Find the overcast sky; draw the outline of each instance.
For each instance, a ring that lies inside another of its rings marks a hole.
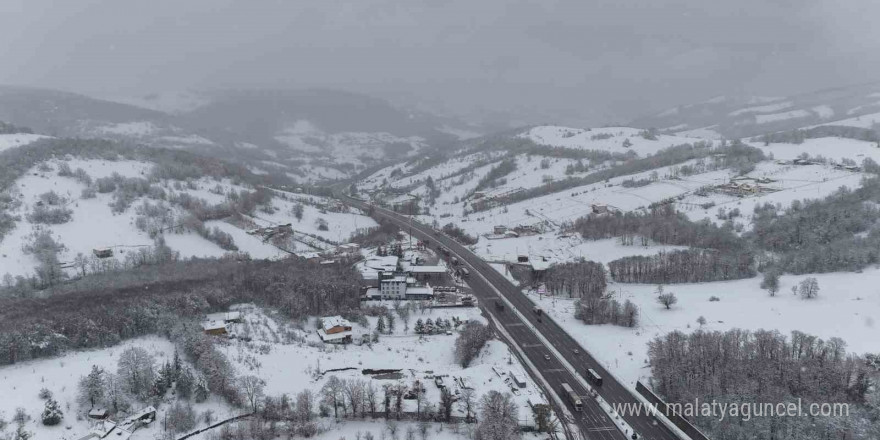
[[[329,87],[366,92],[400,102],[417,102],[434,109],[461,113],[510,111],[533,119],[584,118],[585,124],[632,116],[721,94],[777,95],[880,79],[880,29],[870,21],[880,15],[880,3],[875,0],[532,0],[355,0],[347,2],[328,0],[241,1],[233,0],[0,0],[0,83],[51,87],[106,96],[192,88],[235,87]]]

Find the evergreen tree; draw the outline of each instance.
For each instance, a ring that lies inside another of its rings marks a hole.
[[[46,401],[44,410],[41,416],[42,423],[47,426],[51,426],[59,424],[63,417],[63,413],[60,408],[58,402],[51,398]]]
[[[79,385],[79,401],[84,405],[88,405],[90,409],[103,400],[104,396],[105,384],[104,370],[94,364],[89,374],[81,378]]]
[[[420,334],[424,333],[424,323],[420,317],[416,322],[415,325],[414,329],[415,333]]]
[[[182,398],[187,399],[193,395],[193,388],[195,385],[195,378],[192,372],[189,368],[183,368],[178,376],[175,387],[177,395]]]
[[[381,314],[378,318],[376,326],[376,331],[381,334],[384,334],[386,330],[385,320],[383,316]]]
[[[192,393],[193,399],[197,402],[202,402],[206,400],[209,393],[209,389],[207,383],[203,377],[199,377],[196,381],[195,386]]]

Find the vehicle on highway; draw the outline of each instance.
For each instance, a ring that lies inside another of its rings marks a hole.
[[[545,354],[544,356],[545,360],[549,360],[547,361],[551,360],[551,356],[549,354]]]
[[[468,269],[464,267],[463,266],[460,270],[460,274],[462,278],[468,278],[470,274],[470,273]]]
[[[561,387],[564,394],[576,411],[581,411],[583,404],[578,394],[574,391],[570,385],[566,383],[562,383]]]
[[[540,307],[536,306],[533,308],[533,312],[537,315],[540,316],[543,314],[543,310]]]
[[[451,259],[451,263],[456,266],[460,263],[459,262],[458,258],[453,256]]]
[[[601,386],[603,382],[602,377],[593,369],[588,369],[587,371],[587,375],[590,380],[593,384],[597,386]]]
[[[580,354],[580,353],[579,349],[575,349],[573,350],[574,354]]]
[[[499,301],[496,300],[495,303],[495,308],[500,311],[504,311],[505,307],[504,304]]]

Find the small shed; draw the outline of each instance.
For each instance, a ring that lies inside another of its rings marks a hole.
[[[112,257],[114,254],[112,248],[106,247],[102,248],[97,248],[93,249],[93,254],[98,258],[105,258]]]
[[[508,228],[504,225],[494,225],[493,230],[494,234],[498,235],[502,235],[506,234]]]
[[[88,413],[88,418],[98,420],[104,420],[109,416],[108,411],[104,408],[92,408]]]

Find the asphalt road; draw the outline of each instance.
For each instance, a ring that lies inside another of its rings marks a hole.
[[[603,384],[594,388],[609,403],[640,403],[639,399],[628,389],[615,380],[600,363],[548,316],[542,316],[540,323],[533,309],[534,303],[506,278],[469,250],[457,242],[425,225],[412,221],[408,217],[374,206],[374,214],[390,220],[419,239],[428,240],[432,246],[439,243],[459,256],[469,267],[483,275],[471,274],[467,281],[487,312],[495,317],[522,349],[528,358],[554,390],[566,403],[583,435],[588,439],[609,439],[622,440],[630,438],[620,432],[595,400],[589,396],[588,392],[563,364],[531,329],[536,328],[543,336],[583,378],[590,382],[586,370],[592,367],[603,379]],[[678,440],[677,435],[652,416],[643,415],[625,417],[626,422],[638,433],[640,439],[653,440]],[[583,410],[577,413],[561,390],[561,383],[567,383],[580,395],[583,402]],[[500,293],[520,311],[519,315],[508,309],[500,310],[493,305],[498,298],[496,291]],[[346,197],[347,202],[367,211],[371,206],[359,200]],[[524,323],[520,315],[530,322],[531,326]]]

